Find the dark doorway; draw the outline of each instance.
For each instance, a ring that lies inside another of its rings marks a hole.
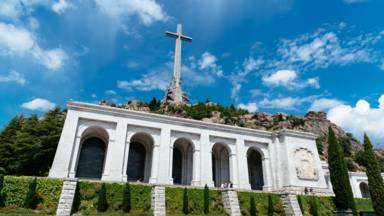
[[[368,184],[364,182],[361,182],[363,183],[359,183],[361,184],[359,185],[362,197],[363,198],[370,198],[370,194]]]
[[[145,162],[146,158],[146,150],[144,146],[140,143],[136,142],[132,142],[130,145],[129,150],[128,163],[127,168],[127,172],[128,180],[131,181],[144,181]]]
[[[250,149],[247,155],[248,171],[249,177],[249,181],[251,185],[251,189],[254,190],[262,190],[263,188],[264,183],[263,178],[262,159],[261,154],[257,151],[253,149]]]
[[[105,153],[106,147],[105,142],[98,138],[94,137],[86,139],[83,143],[82,142],[79,160],[77,168],[76,177],[78,178],[101,179],[104,165]]]
[[[174,184],[181,184],[182,182],[182,154],[180,150],[176,147],[174,147],[173,152],[173,163],[172,176]]]

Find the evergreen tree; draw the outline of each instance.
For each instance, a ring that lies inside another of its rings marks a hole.
[[[79,211],[79,208],[81,203],[80,190],[79,184],[78,182],[76,186],[75,193],[72,207],[72,211],[71,212],[73,213]]]
[[[313,216],[317,216],[319,215],[318,210],[317,202],[315,198],[315,197],[312,196],[309,200],[310,214]]]
[[[377,215],[384,215],[384,185],[379,164],[378,159],[374,151],[371,143],[369,138],[365,133],[364,138],[364,152],[367,159],[367,167],[366,173],[368,177],[369,190],[370,192],[373,207]]]
[[[209,212],[209,199],[210,201],[209,194],[209,189],[207,185],[207,183],[204,188],[204,214],[208,214]]]
[[[159,110],[161,105],[161,101],[156,99],[154,96],[150,102],[149,102],[148,106],[151,112],[152,111],[154,112]]]
[[[24,120],[24,116],[16,116],[11,120],[5,128],[1,131],[0,136],[0,173],[7,174],[14,174],[11,172],[13,171],[9,169],[9,163],[14,160],[14,143],[16,139],[16,136],[18,132],[21,128],[23,124]]]
[[[273,216],[274,212],[274,206],[271,194],[269,194],[268,199],[268,211],[267,215],[269,216]]]
[[[250,199],[250,215],[253,216],[257,216],[257,209],[254,196],[251,196]]]
[[[31,180],[29,184],[29,188],[27,194],[27,195],[24,201],[24,208],[26,208],[35,209],[37,206],[39,202],[39,198],[37,192],[36,193],[37,183],[37,179],[35,178]]]
[[[103,183],[100,190],[98,195],[97,210],[100,212],[104,212],[106,211],[108,207],[107,198],[107,194],[106,187],[105,183]]]
[[[131,196],[130,185],[128,181],[125,185],[124,189],[123,200],[123,212],[129,213],[131,209]]]
[[[330,177],[335,195],[336,196],[334,200],[337,209],[344,210],[351,209],[356,215],[356,209],[352,191],[349,179],[347,166],[344,157],[343,152],[341,148],[331,127],[329,127],[328,140],[328,161],[330,173]]]
[[[297,197],[298,202],[301,212],[304,213],[304,209],[302,203],[302,198],[300,195],[298,196]]]
[[[4,207],[5,205],[5,196],[3,191],[4,177],[4,176],[0,174],[0,207]]]
[[[184,188],[183,199],[183,213],[187,215],[189,213],[188,198],[187,188]]]

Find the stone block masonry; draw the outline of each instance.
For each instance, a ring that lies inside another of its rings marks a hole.
[[[72,208],[76,190],[78,180],[74,178],[68,178],[63,180],[63,187],[61,193],[58,206],[56,213],[57,216],[70,216]]]
[[[281,200],[283,204],[286,215],[295,216],[302,216],[302,214],[297,198],[296,194],[286,193],[281,195]]]
[[[236,190],[231,189],[227,189],[227,190],[222,191],[222,195],[224,206],[225,209],[228,214],[232,216],[241,216],[241,214],[238,199]]]
[[[166,214],[166,210],[165,199],[166,201],[165,192],[165,186],[160,186],[156,185],[152,187],[151,196],[152,194],[151,201],[151,207],[153,211],[153,215],[156,216],[165,216]]]

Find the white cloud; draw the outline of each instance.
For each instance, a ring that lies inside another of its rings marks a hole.
[[[343,104],[343,102],[339,100],[335,99],[321,98],[314,100],[311,105],[308,111],[327,111],[332,108],[336,107]]]
[[[298,76],[296,72],[297,71],[289,70],[280,70],[270,75],[266,75],[262,77],[262,80],[265,85],[270,86],[283,86],[289,89],[300,89],[308,87],[320,88],[319,82],[319,78],[317,77],[310,78],[304,81],[298,80]]]
[[[33,30],[35,30],[39,28],[40,24],[36,18],[32,17],[28,18],[28,23],[29,27]]]
[[[313,101],[315,97],[316,96],[310,96],[306,97],[302,97],[304,98],[296,97],[287,97],[272,99],[265,98],[258,103],[259,107],[266,108],[275,109],[294,110],[299,108],[303,103],[307,103]]]
[[[378,99],[379,104],[380,105],[376,108],[371,107],[367,101],[362,99],[358,101],[354,107],[349,105],[339,105],[330,109],[327,115],[329,120],[345,129],[346,130],[352,133],[357,137],[361,139],[363,135],[363,133],[367,133],[375,142],[379,143],[384,143],[384,94]]]
[[[22,27],[17,27],[12,24],[8,24],[0,22],[0,53],[4,55],[17,56],[31,55],[41,64],[51,71],[55,71],[59,69],[63,66],[64,62],[68,57],[66,53],[61,49],[58,48],[54,49],[44,49],[40,47],[37,40],[33,33]]]
[[[106,89],[105,94],[110,95],[112,96],[117,95],[116,91],[112,90],[107,90]]]
[[[0,82],[14,82],[20,85],[24,85],[26,83],[26,79],[19,73],[13,70],[11,70],[9,74],[4,76],[0,75]]]
[[[48,100],[40,98],[36,98],[28,102],[23,103],[21,106],[23,108],[31,110],[46,111],[54,108],[56,105]]]
[[[60,14],[61,14],[66,10],[71,7],[73,7],[73,4],[69,2],[66,0],[59,0],[52,5],[52,10],[57,13]]]
[[[118,80],[117,82],[117,86],[118,88],[126,90],[131,91],[135,89],[141,91],[163,90],[164,90],[168,87],[169,83],[169,75],[164,74],[165,71],[158,71],[154,70],[147,74],[145,74],[139,79],[128,81],[122,80]],[[169,74],[172,71],[168,71]]]
[[[158,4],[155,0],[116,0],[113,1],[109,0],[95,0],[98,7],[106,14],[110,16],[117,17],[124,16],[122,17],[138,16],[143,24],[148,25],[152,24],[155,21],[165,21],[169,18],[163,10],[162,6]]]
[[[238,108],[244,109],[247,110],[252,113],[257,111],[258,109],[257,105],[255,104],[257,103],[251,102],[253,103],[244,104],[242,103],[238,104]]]
[[[223,76],[223,71],[221,68],[221,66],[217,65],[217,57],[208,52],[204,52],[198,62],[199,68],[201,70],[208,69],[213,70],[214,73],[218,76]]]
[[[91,96],[93,98],[97,98],[97,95],[94,93],[92,93]]]
[[[25,16],[30,15],[32,11],[33,12],[35,8],[40,6],[49,8],[51,5],[55,3],[53,0],[1,0],[0,3],[0,16],[1,16],[12,19],[17,19],[21,17],[21,16]]]

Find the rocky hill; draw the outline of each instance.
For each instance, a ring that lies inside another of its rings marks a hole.
[[[221,106],[211,102],[200,103],[192,105],[182,106],[162,105],[160,101],[154,99],[148,103],[140,101],[130,101],[126,104],[122,105],[116,105],[109,103],[105,100],[100,102],[101,105],[114,106],[126,109],[157,113],[167,115],[200,120],[207,122],[232,125],[249,128],[273,131],[283,129],[289,129],[310,132],[318,136],[316,141],[319,152],[323,160],[327,160],[327,146],[328,128],[332,127],[344,151],[347,161],[349,169],[353,171],[364,170],[365,159],[362,153],[362,144],[349,133],[345,132],[342,128],[333,123],[328,120],[325,112],[309,112],[302,116],[295,116],[282,113],[271,114],[262,112],[250,113],[245,110],[235,108],[234,106],[227,107]],[[381,148],[376,151],[382,157],[384,152]],[[383,161],[383,169],[384,167],[384,159]]]

